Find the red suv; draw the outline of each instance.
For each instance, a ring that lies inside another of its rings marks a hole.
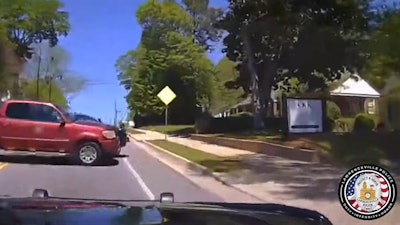
[[[25,153],[34,153],[38,155],[42,153],[49,154],[66,155],[78,162],[85,165],[93,165],[99,162],[102,157],[111,157],[119,155],[121,148],[115,127],[99,123],[87,121],[78,121],[74,122],[63,109],[51,103],[46,102],[23,100],[9,100],[0,104],[0,148],[12,152],[22,151]]]

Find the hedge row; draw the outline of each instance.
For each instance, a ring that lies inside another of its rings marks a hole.
[[[237,132],[241,131],[250,130],[254,127],[254,119],[252,115],[248,113],[241,113],[236,115],[228,117],[219,118],[215,118],[209,115],[203,115],[195,121],[195,126],[196,132],[201,134],[208,133],[216,133],[233,132]],[[265,118],[264,121],[265,126],[270,129],[282,129],[284,124],[284,120],[280,118]]]

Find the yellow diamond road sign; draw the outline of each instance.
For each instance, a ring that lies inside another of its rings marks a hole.
[[[166,105],[168,105],[176,98],[176,94],[167,86],[166,86],[158,93],[157,97]]]

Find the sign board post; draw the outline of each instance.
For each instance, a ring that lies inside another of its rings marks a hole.
[[[176,98],[176,94],[167,86],[165,86],[157,95],[157,96],[165,105],[166,106],[165,111],[165,140],[167,140],[167,134],[168,116],[168,105]]]

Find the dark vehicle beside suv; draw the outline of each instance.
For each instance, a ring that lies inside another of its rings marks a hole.
[[[38,156],[42,153],[68,156],[73,160],[84,165],[93,165],[98,163],[102,158],[118,156],[121,150],[120,140],[117,136],[117,132],[116,127],[93,121],[81,120],[73,120],[68,113],[56,105],[47,102],[24,100],[9,100],[0,103],[0,148],[10,152],[18,152],[33,153]]]
[[[77,113],[68,113],[70,118],[74,121],[89,121],[103,123],[101,120],[102,119],[95,119],[95,118],[85,114]],[[129,139],[126,132],[125,127],[122,123],[119,128],[115,127],[117,134],[118,137],[120,141],[120,146],[122,147],[126,146],[126,143],[129,142]]]

